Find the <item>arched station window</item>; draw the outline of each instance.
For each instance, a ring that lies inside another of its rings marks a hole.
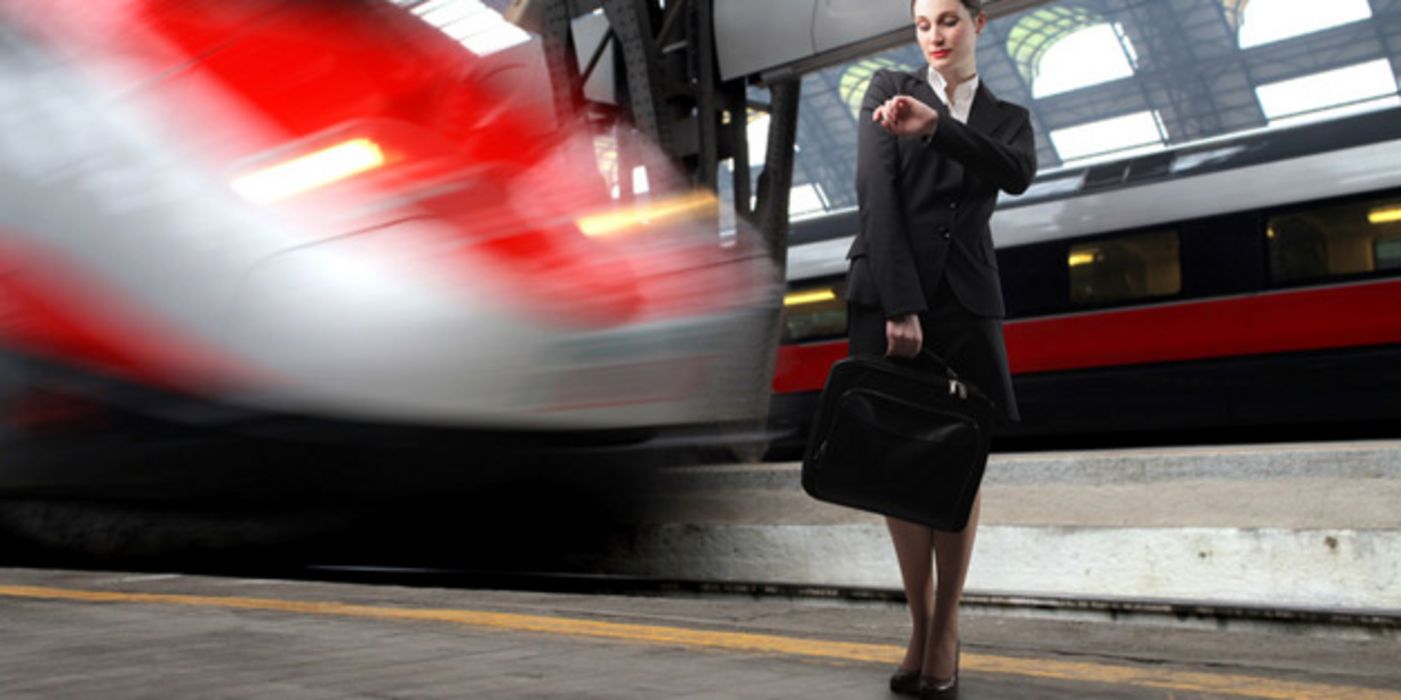
[[[1136,57],[1131,43],[1119,27],[1088,9],[1070,6],[1052,6],[1034,11],[1021,18],[1008,32],[1007,51],[1032,89],[1033,98],[1041,98],[1132,76]]]

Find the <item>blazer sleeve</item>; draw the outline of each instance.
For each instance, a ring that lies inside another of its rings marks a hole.
[[[925,139],[929,146],[958,161],[967,169],[1010,194],[1021,194],[1027,190],[1035,176],[1037,167],[1034,134],[1028,113],[1023,108],[1012,106],[1018,113],[1018,123],[1008,139],[1004,141],[977,131],[949,117],[946,111],[940,110],[940,119],[933,135]]]
[[[896,137],[871,120],[874,110],[896,94],[896,85],[889,72],[879,70],[873,77],[864,97],[858,119],[857,190],[868,261],[885,317],[893,318],[926,310],[926,304],[914,258],[900,190],[899,157]]]

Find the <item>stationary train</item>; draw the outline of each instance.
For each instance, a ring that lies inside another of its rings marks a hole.
[[[1394,434],[1401,430],[1401,110],[1390,109],[1323,123],[1254,132],[1089,166],[1042,173],[1027,194],[1002,199],[991,223],[1007,305],[1006,340],[1023,422],[1007,427],[1002,444],[1044,444],[1087,435],[1091,444],[1159,440],[1169,435],[1277,436]],[[859,223],[853,211],[796,222],[792,227],[784,333],[775,375],[772,425],[787,434],[788,447],[799,441],[830,363],[845,355],[844,256]]]
[[[647,196],[621,204],[601,174],[593,128],[557,120],[548,92],[498,56],[482,56],[388,0],[139,0],[115,2],[0,2],[0,479],[0,494],[175,495],[222,488],[214,473],[249,473],[277,453],[276,480],[246,485],[274,491],[292,478],[284,465],[310,471],[305,483],[320,489],[352,477],[316,446],[456,445],[445,468],[466,471],[502,464],[495,455],[545,446],[603,448],[714,434],[716,426],[753,426],[764,417],[765,379],[783,285],[758,245],[743,238],[724,240],[700,224],[715,198],[666,184],[682,180],[652,168]],[[646,145],[618,145],[646,163]]]

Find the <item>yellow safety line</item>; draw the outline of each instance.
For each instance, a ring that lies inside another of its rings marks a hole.
[[[455,609],[397,608],[325,602],[236,597],[128,593],[25,586],[0,586],[0,595],[5,597],[111,603],[134,603],[249,610],[387,620],[441,622],[512,631],[599,638],[750,653],[768,653],[895,665],[904,651],[895,645],[840,642],[759,634],[629,624],[569,618]],[[1367,688],[1284,681],[1244,675],[1199,673],[1080,662],[970,654],[962,657],[962,670],[976,673],[1145,687],[1177,691],[1285,700],[1335,698],[1354,700],[1401,700],[1401,693]]]

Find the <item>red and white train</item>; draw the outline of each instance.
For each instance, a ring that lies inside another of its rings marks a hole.
[[[1011,439],[1072,435],[1129,436],[1165,431],[1194,434],[1216,429],[1224,436],[1255,430],[1308,427],[1391,434],[1401,427],[1401,110],[1392,109],[1324,123],[1244,134],[1102,164],[1043,173],[1024,196],[1004,198],[991,222],[1008,310],[1006,342],[1023,421],[1004,433]],[[778,361],[772,424],[799,437],[830,363],[845,355],[844,255],[858,224],[854,211],[793,224],[784,338]]]
[[[624,205],[608,189],[588,126],[557,125],[549,94],[510,52],[483,57],[389,0],[160,0],[0,2],[0,477],[0,495],[71,491],[187,494],[208,482],[216,462],[237,473],[270,456],[269,444],[414,444],[437,439],[459,446],[454,470],[490,465],[489,447],[614,446],[763,420],[768,346],[782,286],[758,246],[723,240],[696,215],[715,206],[714,196],[666,190],[655,172],[649,196]],[[329,486],[343,465],[326,464],[310,481]],[[303,451],[289,461],[304,467],[321,459]]]

